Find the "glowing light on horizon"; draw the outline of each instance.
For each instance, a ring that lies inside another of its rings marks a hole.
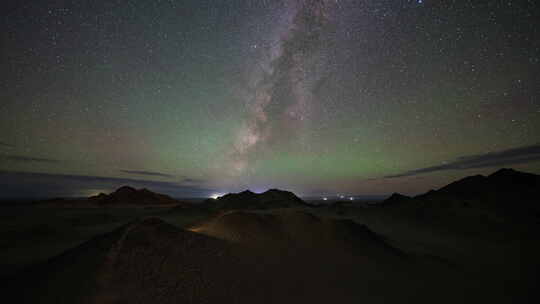
[[[209,197],[213,199],[217,199],[225,194],[221,193],[216,193],[214,194],[213,194]]]
[[[114,191],[115,190],[107,189],[87,189],[82,191],[78,194],[73,196],[80,197],[87,197],[96,196],[102,193],[108,194]]]

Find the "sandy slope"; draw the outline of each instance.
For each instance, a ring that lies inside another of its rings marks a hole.
[[[17,280],[11,281],[11,294],[17,302],[36,303],[299,303],[326,303],[330,302],[347,303],[367,303],[430,302],[436,298],[440,303],[465,302],[471,287],[464,274],[442,263],[414,258],[388,246],[384,240],[364,226],[352,222],[323,219],[304,212],[280,211],[266,215],[244,212],[228,213],[198,225],[199,233],[183,230],[155,218],[133,222],[104,235],[95,238],[52,259],[46,263],[21,274]],[[439,298],[440,293],[452,291],[457,288],[460,292]],[[219,239],[201,233],[215,234]],[[252,232],[245,234],[247,227]]]

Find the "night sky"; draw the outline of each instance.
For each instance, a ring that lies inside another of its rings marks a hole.
[[[490,173],[504,166],[540,174],[540,5],[537,1],[327,0],[244,0],[140,1],[51,0],[45,1],[2,1],[0,129],[0,196],[87,196],[128,184],[178,196],[200,196],[248,189],[259,192],[270,188],[289,189],[300,195],[381,195],[393,193],[418,194],[468,175]]]

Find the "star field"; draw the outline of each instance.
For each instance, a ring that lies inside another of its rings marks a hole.
[[[539,29],[540,11],[536,1],[412,1],[332,0],[260,1],[220,0],[178,1],[49,1],[8,1],[2,3],[2,46],[0,122],[0,170],[12,189],[19,191],[30,185],[51,185],[64,176],[81,176],[93,182],[71,185],[71,195],[85,195],[134,180],[177,196],[205,196],[214,192],[284,188],[302,195],[325,195],[329,194],[382,195],[393,192],[420,193],[466,175],[492,172],[502,166],[540,173],[540,42]]]

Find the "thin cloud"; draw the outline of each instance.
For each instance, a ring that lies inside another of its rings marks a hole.
[[[200,184],[204,184],[206,181],[202,179],[188,178],[184,178],[181,182],[181,184],[193,185]]]
[[[163,177],[170,178],[174,177],[173,175],[157,172],[150,171],[132,170],[120,170],[120,172],[128,174],[136,175],[153,176]]]
[[[427,167],[408,171],[394,175],[385,176],[385,178],[392,178],[405,177],[440,171],[451,170],[459,170],[485,168],[491,167],[513,165],[527,163],[536,161],[540,161],[540,144],[534,145],[488,153],[472,155],[460,157],[452,161],[436,166]]]
[[[60,160],[48,158],[35,157],[31,157],[18,155],[2,155],[4,156],[0,156],[0,159],[7,161],[18,162],[29,162],[48,163],[55,163],[60,162]]]
[[[37,197],[35,198],[58,197],[87,196],[95,192],[96,188],[100,192],[111,192],[122,186],[127,185],[137,188],[146,188],[153,191],[170,195],[174,197],[207,197],[217,190],[195,186],[184,185],[174,182],[165,182],[140,179],[94,176],[72,175],[28,172],[0,171],[0,183],[3,187],[0,193],[0,198],[12,197]]]

